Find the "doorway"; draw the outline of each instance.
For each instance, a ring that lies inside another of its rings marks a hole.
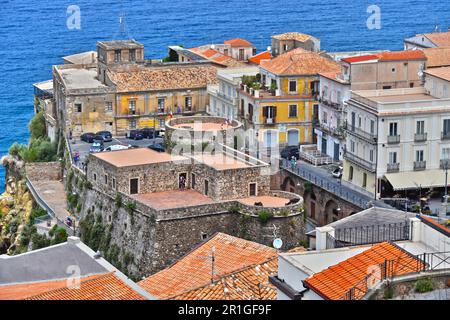
[[[137,178],[132,178],[134,179],[130,179],[130,194],[138,194],[139,188],[138,189],[139,179]]]
[[[178,188],[182,190],[184,190],[186,188],[187,174],[188,173],[180,173],[179,175],[178,184]]]

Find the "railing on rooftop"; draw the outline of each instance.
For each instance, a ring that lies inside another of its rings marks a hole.
[[[334,237],[328,234],[327,235],[327,249],[368,244],[372,244],[387,241],[400,241],[409,239],[410,229],[410,224],[406,221],[404,222],[365,226],[361,226],[349,228],[335,229]]]

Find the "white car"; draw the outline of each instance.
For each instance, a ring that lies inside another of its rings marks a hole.
[[[105,151],[112,151],[125,150],[129,149],[129,146],[119,145],[112,145],[105,148]]]
[[[332,172],[333,173],[331,173],[333,177],[337,178],[341,178],[342,177],[343,167],[339,166],[335,168]]]

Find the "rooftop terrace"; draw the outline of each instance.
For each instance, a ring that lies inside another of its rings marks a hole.
[[[214,200],[196,191],[191,189],[185,190],[174,190],[141,194],[131,196],[136,200],[157,210],[162,210],[178,208],[201,205],[210,204],[214,203]]]

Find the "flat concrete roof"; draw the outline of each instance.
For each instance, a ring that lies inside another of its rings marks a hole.
[[[143,44],[138,42],[134,40],[114,40],[112,41],[99,41],[98,44],[99,45],[104,48],[108,50],[116,49],[120,49],[127,48],[127,49],[142,48],[144,47]]]
[[[184,190],[174,190],[150,193],[134,195],[131,196],[138,201],[147,205],[157,210],[171,209],[185,207],[216,203],[212,199],[194,190],[190,189]]]
[[[270,196],[253,196],[255,197],[250,197],[241,199],[238,201],[242,203],[242,204],[250,206],[254,206],[256,202],[261,202],[263,205],[263,207],[282,207],[286,205],[289,201],[289,199],[284,198],[280,197]]]
[[[67,271],[69,266],[78,266],[80,271],[80,276],[109,272],[106,268],[77,245],[69,243],[64,243],[57,245],[15,256],[0,256],[0,285],[5,284],[29,282],[68,278],[71,274]]]
[[[87,64],[96,63],[97,61],[97,52],[95,51],[86,51],[88,52],[83,52],[63,57],[63,59],[66,63],[75,64]]]
[[[367,96],[366,98],[373,101],[380,103],[388,103],[407,102],[424,101],[439,100],[439,99],[430,95],[428,95],[424,93],[418,93],[414,94],[403,94],[391,95],[371,96]]]
[[[192,156],[196,160],[217,170],[239,169],[244,168],[248,168],[252,166],[243,161],[227,155],[222,153],[216,153],[214,154],[200,154]]]
[[[187,160],[187,158],[180,156],[173,156],[168,153],[155,151],[148,148],[137,148],[133,149],[105,152],[97,153],[91,156],[96,157],[116,167],[123,167],[143,165],[150,164],[175,161],[180,161]]]
[[[97,69],[75,68],[63,68],[58,70],[59,71],[68,89],[87,89],[106,88],[108,87],[97,79]]]

